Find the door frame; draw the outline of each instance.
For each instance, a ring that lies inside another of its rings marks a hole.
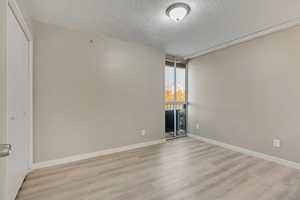
[[[29,93],[30,99],[30,107],[29,118],[30,122],[29,139],[29,148],[30,146],[29,153],[29,161],[28,165],[29,167],[29,171],[32,169],[33,165],[33,35],[29,26],[25,19],[24,15],[21,10],[16,1],[17,0],[8,0],[8,4],[7,9],[11,9],[18,22],[26,37],[29,43],[29,76],[30,91],[29,89],[30,95]]]

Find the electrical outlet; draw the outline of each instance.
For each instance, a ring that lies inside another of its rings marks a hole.
[[[200,129],[200,124],[198,122],[196,125],[196,129]]]
[[[273,139],[273,147],[278,148],[281,146],[280,141],[279,139]]]
[[[141,131],[141,135],[144,136],[146,135],[146,130],[144,129],[142,130]]]

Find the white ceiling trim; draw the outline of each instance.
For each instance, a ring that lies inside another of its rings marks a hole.
[[[202,51],[196,53],[189,56],[184,57],[184,59],[191,59],[196,57],[205,55],[234,45],[245,42],[261,37],[265,36],[272,33],[280,31],[300,25],[300,17],[287,21],[261,30],[242,36],[232,40],[227,41],[217,45],[213,46]]]

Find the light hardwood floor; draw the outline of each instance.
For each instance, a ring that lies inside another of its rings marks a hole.
[[[300,200],[300,171],[260,159],[245,155],[189,138],[182,138],[162,144],[82,161],[54,167],[37,170],[29,174],[18,196],[18,200]]]

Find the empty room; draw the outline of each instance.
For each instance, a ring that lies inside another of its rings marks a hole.
[[[81,0],[0,0],[0,200],[300,200],[300,1],[294,0]]]

